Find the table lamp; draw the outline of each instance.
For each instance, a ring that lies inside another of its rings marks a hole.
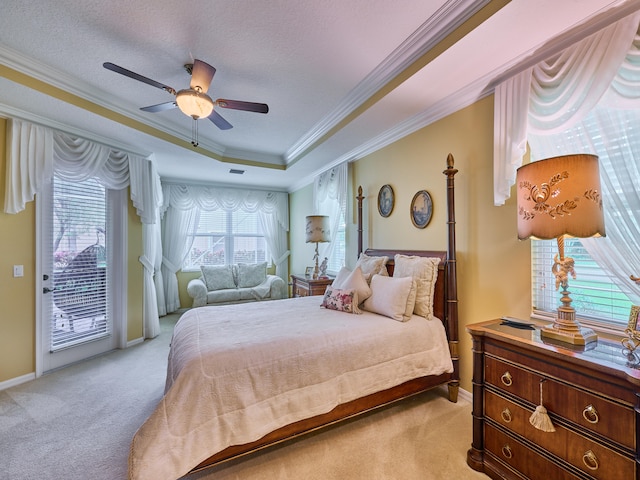
[[[317,279],[319,275],[319,266],[318,262],[319,256],[318,247],[318,243],[323,242],[321,243],[330,242],[330,234],[329,217],[321,215],[306,216],[306,243],[310,243],[314,242],[316,245],[314,258],[315,262],[315,266],[313,274],[313,279]]]
[[[605,227],[600,185],[598,156],[586,154],[576,154],[550,158],[533,162],[519,168],[516,175],[518,223],[518,238],[557,239],[558,253],[554,258],[552,269],[555,278],[556,290],[561,287],[561,301],[554,324],[542,327],[540,336],[575,345],[582,346],[597,339],[596,333],[591,329],[582,327],[576,319],[576,312],[572,306],[568,284],[569,276],[576,278],[573,259],[564,255],[564,236],[583,238],[597,236],[605,236]]]

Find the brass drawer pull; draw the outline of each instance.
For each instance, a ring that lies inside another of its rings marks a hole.
[[[507,371],[501,376],[501,380],[504,385],[508,387],[512,385],[512,383],[513,383],[511,374]]]
[[[590,404],[586,407],[585,408],[582,413],[584,419],[590,423],[594,424],[598,423],[599,420],[599,416],[597,411],[594,406]]]
[[[585,466],[591,470],[597,470],[599,466],[599,463],[597,458],[593,451],[589,450],[583,455],[582,460]]]
[[[505,458],[510,459],[511,459],[513,455],[512,450],[511,450],[509,445],[507,444],[505,444],[502,448],[502,453]]]
[[[509,423],[512,421],[512,415],[509,409],[510,408],[505,408],[501,413],[501,417],[504,422]]]

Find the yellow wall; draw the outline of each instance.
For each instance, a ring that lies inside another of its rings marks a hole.
[[[0,214],[0,382],[35,373],[35,306],[39,297],[36,293],[35,263],[36,259],[35,237],[36,227],[35,202],[28,202],[25,210],[15,215],[10,215],[3,212],[5,192],[6,172],[6,120],[0,118],[0,197],[2,204]],[[142,337],[142,296],[143,284],[142,277],[143,269],[137,258],[142,254],[142,226],[134,209],[130,203],[128,214],[128,301],[127,308],[128,316],[127,339],[130,341]],[[13,264],[24,266],[24,277],[13,278]]]
[[[488,97],[354,163],[349,205],[347,266],[354,266],[357,236],[353,200],[358,185],[363,186],[364,204],[364,248],[430,249],[443,250],[447,248],[446,225],[446,178],[443,174],[448,153],[453,154],[459,173],[455,176],[456,198],[457,266],[460,327],[461,387],[470,392],[472,371],[471,342],[465,328],[468,324],[508,315],[527,318],[530,311],[530,269],[529,242],[517,241],[515,201],[510,200],[502,207],[493,207],[493,97]],[[312,249],[303,242],[304,216],[310,213],[312,186],[291,194],[291,220],[292,272],[298,272],[312,258]],[[431,194],[434,207],[432,220],[425,229],[416,229],[409,218],[410,204],[415,193],[423,188]],[[385,219],[377,212],[377,197],[380,187],[388,183],[394,188],[395,206],[391,215]]]
[[[0,369],[0,381],[25,375],[35,371],[35,239],[35,207],[32,201],[20,215],[8,215],[0,212]],[[0,118],[0,197],[4,206],[6,161],[6,121]],[[24,265],[24,276],[20,278],[13,278],[13,265]]]

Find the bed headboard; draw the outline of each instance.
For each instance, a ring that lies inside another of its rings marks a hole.
[[[454,166],[454,158],[450,153],[447,158],[447,168],[442,172],[447,178],[447,251],[380,249],[368,248],[365,253],[371,256],[386,256],[390,259],[387,267],[389,274],[393,274],[393,259],[395,254],[399,254],[430,257],[440,257],[440,261],[434,296],[434,315],[442,320],[446,330],[451,354],[454,366],[454,372],[452,376],[452,383],[459,384],[458,318],[455,224],[455,212],[454,177],[458,171]],[[362,192],[362,187],[358,187],[357,203],[358,258],[363,250],[362,203],[364,199]]]

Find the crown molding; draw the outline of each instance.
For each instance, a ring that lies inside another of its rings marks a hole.
[[[301,156],[325,135],[387,84],[391,80],[399,75],[487,4],[488,0],[479,1],[469,0],[451,0],[444,5],[386,58],[355,87],[339,104],[336,108],[315,125],[288,150],[285,155],[285,160],[287,164],[297,161]]]

